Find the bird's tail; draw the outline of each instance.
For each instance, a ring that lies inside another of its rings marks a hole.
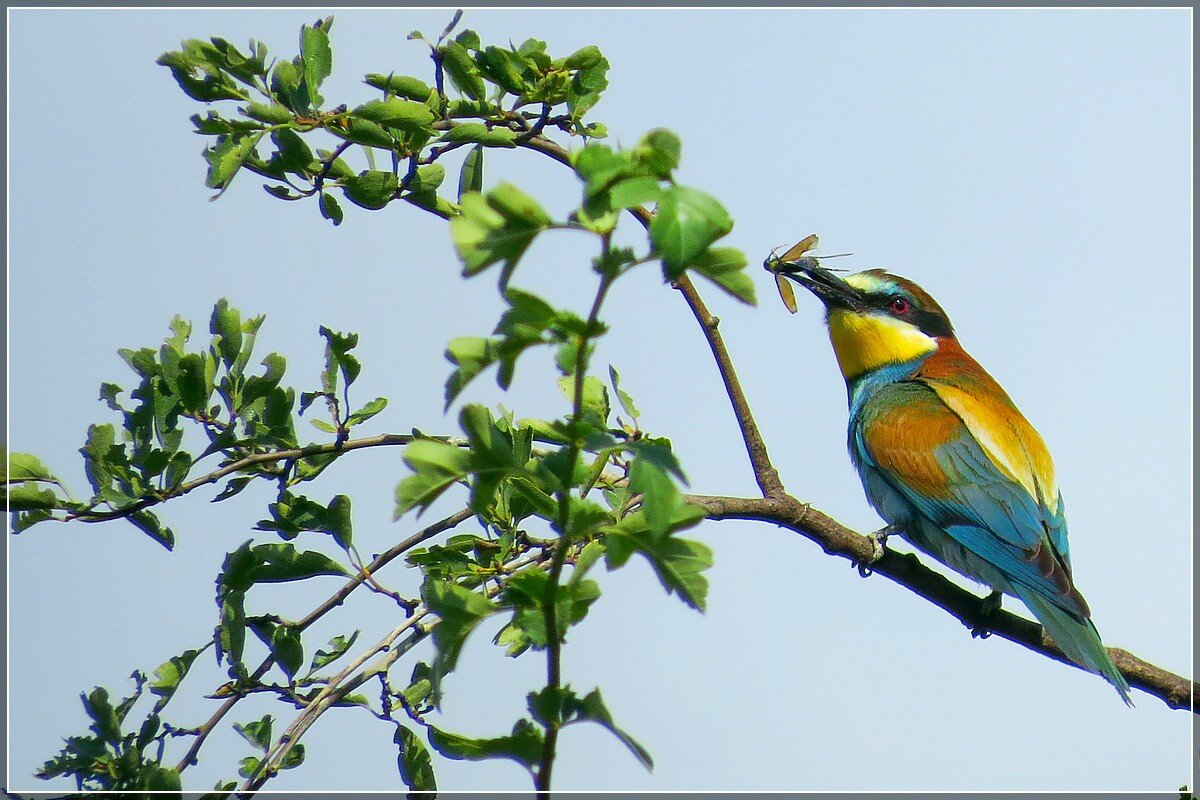
[[[1097,631],[1090,619],[1078,617],[1031,589],[1017,585],[1013,587],[1020,598],[1040,622],[1068,658],[1085,669],[1103,677],[1115,687],[1127,706],[1134,706],[1129,694],[1129,685],[1112,660],[1103,644]]]

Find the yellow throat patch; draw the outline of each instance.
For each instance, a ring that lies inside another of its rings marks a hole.
[[[830,311],[828,319],[830,338],[843,376],[849,380],[886,365],[905,362],[932,352],[937,349],[936,341],[911,324],[880,313],[860,313],[836,307]]]

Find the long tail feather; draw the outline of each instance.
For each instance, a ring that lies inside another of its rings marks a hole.
[[[1129,685],[1112,660],[1103,644],[1097,631],[1090,619],[1080,618],[1028,588],[1014,585],[1014,590],[1047,631],[1067,657],[1087,670],[1103,677],[1115,687],[1126,705],[1133,707],[1129,692]]]

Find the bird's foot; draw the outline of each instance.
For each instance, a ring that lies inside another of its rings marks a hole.
[[[971,627],[971,634],[973,638],[985,639],[991,635],[990,624],[1002,607],[1003,592],[994,589],[989,595],[981,600],[975,625]]]
[[[889,525],[865,536],[871,542],[872,554],[870,560],[863,563],[854,563],[862,577],[867,577],[873,573],[869,565],[877,562],[884,556],[888,539],[891,535],[900,533],[900,527]]]
[[[886,545],[890,536],[901,532],[900,527],[893,525],[889,525],[867,535],[872,545],[873,556],[870,563],[874,563],[883,557],[886,549]]]

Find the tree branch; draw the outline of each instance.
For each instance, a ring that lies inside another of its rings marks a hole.
[[[710,313],[691,281],[686,274],[675,281],[674,286],[681,292],[704,334],[717,365],[732,405],[757,484],[765,497],[784,495],[784,488],[777,472],[770,460],[765,443],[755,422],[749,406],[718,328],[720,320]]]
[[[921,562],[918,556],[884,548],[882,556],[877,557],[874,542],[869,538],[843,526],[822,512],[787,495],[759,499],[689,495],[687,501],[706,507],[710,519],[740,519],[770,522],[800,534],[820,545],[827,554],[844,558],[870,571],[884,576],[944,610],[971,629],[985,622],[981,598]],[[1109,652],[1118,668],[1132,686],[1160,699],[1171,709],[1190,710],[1196,687],[1190,680],[1153,665],[1123,649],[1109,647]],[[1062,652],[1039,624],[1009,612],[1001,610],[986,617],[987,630],[1043,655],[1077,668]]]
[[[154,506],[183,495],[235,473],[257,465],[302,459],[316,455],[325,455],[372,447],[406,445],[419,438],[429,438],[464,447],[467,439],[459,437],[427,437],[410,434],[381,434],[361,439],[308,445],[304,447],[253,454],[229,463],[198,478],[188,481],[161,495],[154,497],[144,497],[129,505],[107,511],[81,511],[66,515],[64,521],[79,519],[85,522],[98,522],[126,517],[135,512]]]

